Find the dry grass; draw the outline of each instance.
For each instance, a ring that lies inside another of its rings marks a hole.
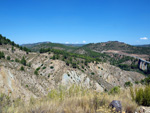
[[[107,93],[100,93],[77,86],[72,86],[70,89],[66,90],[66,89],[61,87],[59,90],[52,90],[46,97],[39,99],[37,99],[31,98],[29,103],[23,103],[22,101],[15,103],[14,103],[10,106],[4,109],[3,112],[14,113],[21,113],[19,112],[26,113],[112,113],[113,111],[108,108],[109,105],[112,100],[117,100],[121,101],[123,109],[123,111],[127,111],[127,113],[133,113],[135,110],[137,106],[137,104],[132,101],[128,90],[122,91],[118,94],[114,95],[110,95]]]

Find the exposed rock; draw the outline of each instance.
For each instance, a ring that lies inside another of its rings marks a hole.
[[[122,113],[122,106],[120,101],[114,100],[109,104],[109,106],[110,108],[115,109],[116,112]]]
[[[105,89],[109,90],[115,86],[119,86],[124,87],[124,83],[128,81],[134,83],[135,81],[139,81],[145,77],[141,74],[136,72],[124,71],[119,68],[106,63],[101,63],[97,64],[95,63],[91,63],[87,64],[90,66],[84,66],[84,68],[82,71],[76,68],[77,69],[70,67],[72,66],[67,66],[65,62],[60,60],[54,60],[50,59],[53,55],[53,53],[49,54],[47,53],[41,54],[32,52],[28,54],[25,53],[27,52],[22,51],[17,48],[15,48],[15,50],[12,54],[11,48],[13,47],[8,45],[3,45],[5,46],[0,46],[0,50],[4,52],[6,56],[10,56],[12,60],[0,59],[0,91],[9,95],[17,95],[20,97],[27,99],[32,96],[33,97],[38,97],[46,95],[53,89],[56,88],[60,85],[64,85],[69,87],[73,84],[81,85],[87,88],[92,88],[96,90],[97,91],[102,91]],[[19,59],[19,60],[24,56],[27,62],[27,64],[31,63],[31,67],[27,66],[24,66],[18,62],[15,62],[15,59]],[[37,68],[39,68],[38,75],[35,75],[34,72]],[[21,71],[20,68],[22,66],[24,67],[24,71]]]
[[[150,107],[147,107],[142,106],[138,107],[135,113],[150,113]]]

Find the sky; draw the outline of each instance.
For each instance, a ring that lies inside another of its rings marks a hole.
[[[145,44],[150,44],[150,0],[0,0],[0,33],[18,44],[23,44],[41,42],[47,41],[61,43],[75,43],[75,44],[104,42],[109,41],[118,41],[123,42],[134,45]]]

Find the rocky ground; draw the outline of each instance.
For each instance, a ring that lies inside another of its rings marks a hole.
[[[70,85],[75,84],[81,85],[85,87],[92,88],[93,88],[98,91],[103,91],[107,89],[108,90],[114,87],[115,86],[119,86],[124,87],[124,83],[129,81],[133,83],[133,85],[135,81],[139,81],[145,77],[141,74],[136,72],[126,71],[124,71],[117,67],[110,65],[106,63],[91,63],[87,64],[90,66],[85,66],[84,68],[84,72],[78,69],[73,68],[69,66],[67,66],[65,62],[60,60],[54,60],[50,59],[53,55],[53,53],[49,54],[47,53],[41,54],[32,52],[28,54],[27,53],[16,48],[14,52],[12,52],[12,47],[8,45],[3,45],[5,46],[0,46],[0,51],[2,51],[5,53],[5,57],[10,56],[11,60],[4,59],[0,59],[0,91],[6,94],[16,98],[17,97],[23,98],[23,99],[27,100],[31,97],[40,97],[45,95],[53,89],[59,87],[60,85],[69,87]],[[20,63],[15,61],[16,58],[20,60],[24,56],[27,62],[27,64],[31,64],[31,66],[24,66]],[[38,76],[34,73],[37,68],[39,68],[38,72]],[[24,72],[20,70],[21,66],[25,67],[24,68]]]

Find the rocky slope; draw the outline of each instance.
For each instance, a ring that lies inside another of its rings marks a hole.
[[[75,84],[81,85],[85,87],[92,88],[93,88],[98,91],[103,91],[107,89],[108,90],[114,87],[115,86],[119,86],[124,87],[124,83],[130,80],[133,84],[135,81],[139,81],[145,77],[141,74],[136,72],[124,71],[119,68],[116,67],[106,63],[89,63],[87,67],[86,65],[84,68],[84,72],[76,68],[73,68],[69,66],[67,66],[65,62],[60,60],[52,60],[53,53],[50,54],[46,53],[41,54],[37,53],[31,52],[28,54],[25,52],[15,47],[13,52],[12,50],[12,46],[8,45],[1,45],[0,47],[0,51],[4,52],[5,56],[5,59],[0,59],[0,91],[15,98],[19,97],[24,99],[27,100],[31,97],[40,97],[46,95],[49,91],[50,93],[51,89],[57,88],[61,85],[69,87],[70,85]],[[24,56],[26,60],[29,65],[25,66],[18,62],[16,62],[16,59],[22,60],[20,59]],[[24,71],[19,70],[22,66],[24,67]],[[9,60],[6,59],[7,56],[10,56],[11,59]],[[35,72],[38,68],[38,73],[36,76]]]

